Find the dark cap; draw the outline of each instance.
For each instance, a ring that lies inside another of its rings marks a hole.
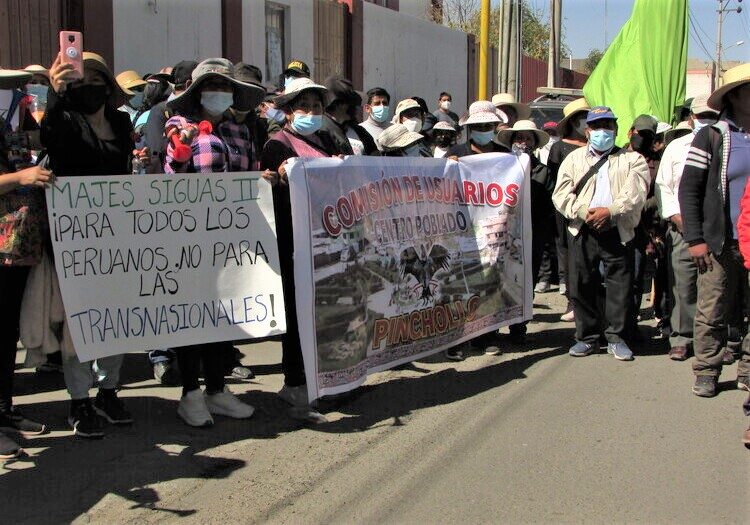
[[[310,76],[310,70],[308,66],[303,62],[298,60],[294,60],[288,64],[286,69],[284,70],[284,74],[286,75],[291,72],[309,78]]]
[[[234,70],[233,74],[235,79],[247,83],[252,83],[260,85],[262,84],[262,71],[256,66],[242,62],[239,62],[234,65]]]
[[[186,60],[178,62],[173,68],[171,75],[173,84],[179,88],[184,88],[184,86],[187,81],[192,79],[192,72],[198,65],[197,61]]]
[[[648,130],[655,134],[657,130],[658,124],[658,120],[654,117],[650,115],[646,114],[642,114],[637,117],[633,123],[632,127],[638,131],[644,131]]]
[[[362,98],[354,89],[351,81],[339,75],[334,75],[327,78],[322,84],[328,89],[327,98],[327,105],[331,105],[335,101],[341,101],[356,106],[362,104]]]

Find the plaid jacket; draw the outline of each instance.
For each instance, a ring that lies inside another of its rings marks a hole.
[[[165,173],[190,172],[206,173],[221,172],[233,172],[253,170],[259,170],[259,163],[257,154],[247,126],[243,124],[238,124],[230,120],[223,120],[213,128],[212,133],[204,135],[196,135],[191,145],[192,157],[187,163],[180,163],[173,159],[173,148],[170,140],[167,147],[164,169]],[[197,121],[189,118],[174,116],[165,123],[165,130],[175,127],[184,128],[186,123],[197,125]]]

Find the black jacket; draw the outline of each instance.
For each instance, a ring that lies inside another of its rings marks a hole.
[[[370,133],[358,124],[352,122],[344,124],[340,124],[332,119],[329,115],[323,115],[323,123],[321,129],[326,131],[332,137],[338,148],[344,155],[352,155],[353,151],[346,135],[346,129],[349,128],[353,129],[363,143],[365,148],[365,155],[372,156],[378,156],[380,153]]]
[[[679,199],[684,231],[684,239],[691,246],[706,243],[711,251],[717,255],[722,253],[725,242],[731,235],[731,226],[728,231],[726,225],[730,220],[726,196],[727,183],[726,172],[730,149],[722,147],[730,132],[730,125],[725,121],[720,121],[715,124],[701,129],[696,135],[689,150],[679,189]]]

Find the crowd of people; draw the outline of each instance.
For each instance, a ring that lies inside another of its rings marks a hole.
[[[53,267],[43,190],[59,176],[260,171],[272,188],[288,329],[282,340],[283,387],[278,395],[293,407],[293,416],[310,421],[325,420],[308,401],[295,300],[291,206],[286,166],[292,157],[339,157],[354,155],[450,158],[497,152],[530,157],[531,253],[534,292],[547,293],[556,279],[569,304],[559,322],[575,322],[575,341],[568,353],[577,358],[599,351],[601,344],[617,360],[630,361],[642,337],[638,326],[644,289],[650,291],[659,329],[669,343],[668,358],[682,362],[693,352],[694,395],[715,397],[721,367],[738,360],[737,388],[750,391],[750,342],[747,338],[750,254],[750,192],[745,191],[750,164],[750,64],[727,70],[723,87],[687,102],[674,127],[644,113],[631,122],[620,122],[612,109],[579,98],[568,103],[559,122],[534,123],[530,108],[504,92],[472,103],[460,116],[453,111],[451,94],[441,91],[431,113],[424,99],[414,96],[395,102],[383,86],[359,93],[348,79],[336,74],[316,84],[303,61],[291,61],[275,85],[264,84],[260,68],[219,58],[182,62],[150,75],[127,70],[115,76],[101,56],[86,52],[82,78],[59,55],[48,69],[38,65],[0,72],[0,89],[12,92],[10,107],[0,120],[0,201],[3,205],[0,235],[0,293],[2,300],[0,355],[0,458],[13,458],[21,451],[12,433],[43,434],[47,427],[24,416],[11,402],[18,338],[27,346],[27,363],[36,363],[38,372],[61,371],[71,400],[68,422],[77,437],[103,437],[106,423],[129,424],[134,419],[117,395],[122,355],[82,363],[75,354],[63,311],[51,336],[36,334],[24,321],[24,296],[49,296],[56,291],[56,280],[39,278],[35,269]],[[252,417],[254,408],[233,395],[225,385],[225,376],[253,377],[230,342],[220,342],[152,350],[149,355],[157,381],[183,386],[177,412],[187,425],[198,427],[212,426],[215,414],[241,419]],[[465,344],[489,351],[503,351],[496,332]],[[526,343],[526,322],[509,326],[511,344]],[[628,144],[618,148],[614,141],[620,126],[628,126]],[[444,352],[449,360],[464,360],[465,345]],[[750,444],[750,428],[742,439]]]

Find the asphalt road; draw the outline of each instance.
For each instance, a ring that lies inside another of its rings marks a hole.
[[[175,413],[180,388],[163,388],[151,379],[144,355],[126,357],[122,396],[137,419],[132,427],[112,428],[104,440],[88,441],[73,437],[63,424],[68,405],[60,376],[38,376],[30,370],[18,370],[16,403],[29,414],[51,424],[54,432],[22,442],[30,456],[0,466],[0,515],[3,523],[327,523],[750,523],[750,453],[739,441],[748,423],[740,408],[746,394],[734,389],[736,364],[723,370],[720,396],[706,400],[691,395],[691,364],[667,360],[665,344],[652,340],[636,350],[635,362],[619,362],[604,353],[576,359],[565,354],[572,337],[572,323],[557,323],[563,304],[559,294],[539,295],[526,347],[503,344],[503,356],[472,354],[462,363],[450,363],[437,356],[404,369],[377,374],[351,397],[321,405],[329,423],[309,427],[289,417],[286,406],[274,393],[281,387],[280,349],[275,342],[244,346],[247,362],[258,376],[253,382],[236,382],[230,387],[259,410],[250,421],[219,419],[211,430],[192,429],[179,422]],[[652,320],[644,323],[646,336],[654,333]]]

